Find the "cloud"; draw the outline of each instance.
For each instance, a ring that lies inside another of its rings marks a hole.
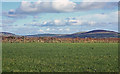
[[[93,2],[96,0],[91,0],[89,3],[87,0],[83,0],[83,2],[73,2],[69,0],[63,0],[65,1],[59,0],[54,0],[50,2],[44,2],[40,0],[36,1],[38,2],[34,2],[22,1],[20,6],[16,9],[11,9],[7,12],[3,12],[4,15],[8,17],[15,18],[24,18],[28,15],[32,15],[33,16],[37,14],[44,13],[62,13],[71,12],[86,11],[100,9],[104,9],[106,10],[113,9],[115,6],[116,8],[118,3],[116,2],[111,2],[113,3],[107,2]],[[105,0],[107,1],[109,0]]]
[[[70,31],[70,29],[68,28],[64,29],[67,31]]]
[[[76,8],[76,3],[73,2],[68,0],[63,0],[65,1],[59,0],[55,0],[57,1],[52,3],[52,7],[56,10],[60,12],[69,12],[74,11],[75,6]],[[58,2],[59,2],[59,3],[58,4]]]
[[[47,28],[46,31],[50,31],[50,28]]]
[[[79,4],[77,4],[77,6],[75,8],[76,11],[87,11],[100,9],[105,10],[112,10],[118,7],[118,3],[116,2],[96,2],[92,1],[94,2],[90,1],[92,2],[82,2]]]
[[[68,0],[61,1],[61,0],[56,0],[53,2],[42,2],[39,0],[38,1],[33,3],[26,1],[22,1],[20,6],[16,11],[17,13],[28,14],[32,14],[47,13],[51,13],[55,12],[53,13],[60,12],[69,12],[73,11],[74,7],[75,7],[76,3],[73,2]],[[57,2],[59,1],[59,3]]]
[[[27,1],[22,1],[21,3],[20,10],[27,13],[28,12],[33,12],[37,11],[38,7],[37,9],[36,5],[31,3]]]
[[[33,26],[44,27],[49,26],[51,27],[54,26],[52,27],[56,26],[60,27],[61,26],[73,26],[86,25],[86,24],[90,25],[94,25],[95,23],[95,21],[90,21],[78,19],[69,18],[69,19],[68,21],[68,17],[66,21],[66,19],[61,20],[59,19],[60,20],[56,19],[51,21],[45,21],[42,23],[33,23],[35,22],[31,23],[25,24],[25,26]],[[46,30],[51,30],[49,28]]]
[[[60,27],[59,31],[63,31],[62,27],[61,29]]]
[[[17,12],[15,11],[17,10],[11,9],[7,12],[2,12],[3,15],[11,18],[25,18],[27,16],[24,14],[20,14]]]
[[[59,26],[64,25],[66,24],[65,20],[60,20],[56,19],[53,21],[51,21],[52,23]]]
[[[72,30],[70,28],[58,27],[56,28],[43,28],[38,30],[38,33],[48,33],[55,34],[59,32],[59,33],[70,32]]]
[[[38,31],[42,33],[47,33],[43,30],[42,29],[38,30]]]
[[[82,25],[84,21],[82,20],[76,19],[78,20],[72,19],[70,19],[70,21],[69,19],[67,23],[71,25]]]
[[[90,26],[94,26],[102,24],[107,25],[109,25],[111,22],[111,24],[115,24],[118,25],[116,24],[118,21],[118,11],[114,12],[113,12],[105,14],[106,13],[102,14],[89,14],[75,17],[71,17],[73,18],[69,17],[64,19],[57,19],[49,21],[45,21],[41,23],[37,22],[29,23],[25,25],[28,26],[33,26],[44,27],[48,26],[52,27],[59,26],[57,27],[64,26],[84,26],[85,25]]]

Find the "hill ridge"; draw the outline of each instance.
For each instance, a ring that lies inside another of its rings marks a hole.
[[[30,37],[52,37],[65,38],[77,38],[75,37],[83,38],[87,38],[85,37],[92,38],[112,38],[110,37],[114,38],[118,38],[118,32],[111,31],[107,30],[94,30],[90,31],[84,32],[79,32],[71,34],[39,34],[29,35],[25,35],[23,36]],[[19,36],[14,34],[13,33],[5,32],[0,32],[0,35],[5,36]]]

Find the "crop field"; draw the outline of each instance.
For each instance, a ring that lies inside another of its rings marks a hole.
[[[3,43],[2,46],[2,67],[3,72],[118,72],[118,44],[116,43]]]

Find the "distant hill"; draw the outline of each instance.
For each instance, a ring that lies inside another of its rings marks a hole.
[[[51,37],[64,38],[78,38],[76,37],[83,38],[118,38],[118,34],[120,37],[120,33],[119,35],[117,32],[105,30],[91,30],[93,31],[84,32],[80,32],[72,34],[42,34],[28,35],[24,35],[27,37]],[[0,36],[19,36],[12,33],[4,32],[0,32]]]
[[[5,32],[4,32],[0,32],[0,36],[18,36],[14,34],[13,33]]]
[[[95,30],[91,31],[85,32],[80,32],[68,35],[60,36],[57,37],[64,38],[77,38],[75,37],[84,38],[117,38],[118,37],[118,33],[113,31],[101,30]]]

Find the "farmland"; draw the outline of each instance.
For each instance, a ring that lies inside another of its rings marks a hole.
[[[3,67],[3,72],[114,72],[118,71],[118,43],[3,43],[2,46],[2,50],[3,54],[2,59],[3,59],[2,63]]]

